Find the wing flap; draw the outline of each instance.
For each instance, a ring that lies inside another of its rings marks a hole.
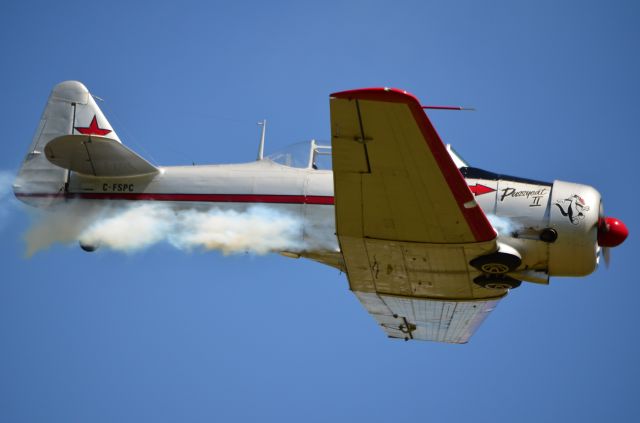
[[[115,139],[97,136],[75,135],[64,135],[51,140],[45,147],[45,154],[48,160],[55,165],[86,175],[101,177],[112,177],[135,176],[157,173],[158,169],[140,156]]]

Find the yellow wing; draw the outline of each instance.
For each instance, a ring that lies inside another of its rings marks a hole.
[[[365,307],[378,321],[389,336],[450,342],[465,342],[495,304],[495,299],[503,297],[506,291],[487,290],[472,283],[479,272],[469,265],[469,261],[478,256],[496,251],[496,233],[480,208],[417,99],[403,91],[387,89],[362,89],[331,94],[331,124],[337,234],[339,239],[351,288]]]

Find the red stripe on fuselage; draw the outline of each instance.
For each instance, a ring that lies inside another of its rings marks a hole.
[[[21,198],[58,198],[92,200],[114,200],[147,201],[190,202],[251,203],[296,204],[334,205],[334,196],[296,195],[247,194],[177,194],[155,193],[56,193],[52,194],[40,193],[34,193],[26,194],[17,192],[16,197]]]

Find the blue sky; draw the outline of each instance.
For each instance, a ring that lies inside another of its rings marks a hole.
[[[31,140],[50,89],[61,80],[78,79],[104,100],[101,106],[124,142],[158,164],[243,162],[256,157],[259,119],[268,118],[267,152],[299,140],[329,138],[328,93],[366,86],[397,86],[416,94],[424,103],[476,106],[477,113],[431,112],[439,134],[475,166],[536,179],[576,181],[592,185],[602,193],[607,213],[625,220],[632,234],[625,244],[613,252],[613,265],[586,278],[555,278],[549,287],[525,284],[502,301],[467,346],[389,341],[349,291],[345,276],[320,264],[281,257],[178,252],[165,244],[131,255],[103,251],[88,255],[75,246],[56,246],[26,260],[23,235],[30,223],[29,213],[4,196],[0,212],[0,422],[248,421],[508,421],[636,421],[640,380],[637,300],[640,296],[635,267],[638,200],[634,188],[640,111],[639,8],[635,1],[427,2],[356,1],[346,2],[30,2],[6,1],[0,5],[0,119],[4,151],[0,158],[0,172],[15,172]]]

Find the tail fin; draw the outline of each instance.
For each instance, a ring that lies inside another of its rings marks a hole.
[[[14,194],[20,199],[31,204],[45,205],[58,198],[63,198],[70,171],[55,165],[48,160],[44,154],[46,145],[55,138],[66,135],[95,135],[113,140],[121,144],[119,138],[90,94],[88,90],[82,83],[75,81],[65,81],[55,86],[50,95],[31,145],[19,171],[18,175],[14,183]]]

